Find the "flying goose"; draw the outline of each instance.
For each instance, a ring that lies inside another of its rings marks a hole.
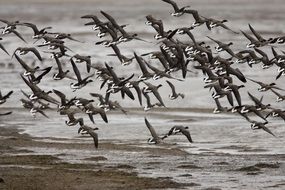
[[[276,88],[276,83],[272,83],[268,84],[258,81],[248,78],[249,80],[261,86],[258,88],[258,92],[259,91],[261,92],[266,91],[270,89],[275,89],[285,91],[284,89],[277,87]]]
[[[274,133],[271,132],[271,130],[269,130],[266,126],[267,123],[268,125],[268,121],[264,122],[259,122],[249,119],[248,120],[251,124],[251,129],[254,130],[261,129],[275,137],[276,137]]]
[[[47,27],[40,29],[38,29],[38,28],[35,24],[31,23],[23,23],[22,25],[29,27],[33,30],[34,34],[32,38],[34,39],[38,39],[45,35],[46,33],[47,35],[47,31],[45,30],[49,29],[52,29],[52,27]]]
[[[88,84],[89,83],[94,81],[91,79],[90,78],[94,76],[94,73],[82,79],[81,76],[81,75],[75,63],[71,57],[70,61],[72,65],[72,67],[76,76],[77,80],[77,82],[75,83],[70,83],[70,86],[73,90],[80,89]]]
[[[91,66],[91,56],[85,56],[77,54],[72,57],[76,59],[75,62],[76,63],[80,63],[85,62],[86,64],[86,68],[88,73],[90,72]]]
[[[281,101],[285,100],[285,95],[281,95],[281,94],[272,89],[269,89],[277,96],[276,100],[277,102],[281,102]]]
[[[181,133],[186,136],[186,137],[190,143],[193,143],[193,141],[191,137],[190,133],[188,129],[190,128],[187,125],[186,127],[181,125],[176,125],[174,126],[169,130],[168,134],[167,134],[163,137],[161,138],[163,139],[172,135],[177,135],[175,134]]]
[[[10,96],[13,92],[14,91],[9,91],[7,94],[3,96],[0,90],[0,105],[6,102],[6,101]]]
[[[39,52],[36,48],[32,47],[18,47],[14,52],[12,56],[13,57],[17,51],[18,52],[19,52],[20,55],[24,55],[28,53],[28,52],[32,52],[41,62],[42,60],[42,58]]]
[[[67,115],[69,120],[65,121],[66,125],[69,126],[73,126],[79,123],[79,124],[83,124],[84,122],[83,123],[83,118],[79,118],[77,119],[73,116],[78,113],[82,113],[82,110],[77,108],[70,108],[66,109],[60,110],[60,115]]]
[[[34,93],[29,96],[30,101],[31,100],[42,99],[48,102],[58,105],[60,103],[57,100],[48,95],[48,94],[52,92],[53,91],[50,91],[46,92],[40,89],[37,85],[32,83],[25,78],[24,78],[22,74],[21,77],[26,84],[26,85],[30,86],[29,87],[33,92]]]
[[[95,147],[97,150],[98,146],[98,134],[94,131],[100,129],[96,127],[94,128],[92,128],[82,123],[80,123],[80,127],[78,131],[78,133],[83,132],[87,133],[88,134],[93,138]]]
[[[159,88],[163,86],[160,84],[157,86],[154,85],[148,82],[143,82],[145,83],[147,87],[143,89],[144,92],[149,93],[153,93],[154,97],[155,96],[162,106],[166,107],[165,104],[164,104],[162,99],[158,91]]]
[[[180,96],[183,100],[185,96],[185,95],[181,93],[176,93],[175,87],[170,81],[166,80],[166,81],[170,87],[171,89],[171,94],[169,96],[170,99],[173,100],[179,97]]]
[[[149,122],[145,116],[145,123],[150,132],[152,137],[148,139],[148,144],[157,144],[161,143],[162,139],[163,138],[159,137],[153,127]]]

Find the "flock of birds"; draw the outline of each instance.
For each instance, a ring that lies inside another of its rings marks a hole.
[[[48,118],[44,111],[51,108],[51,105],[56,105],[58,114],[67,116],[66,125],[71,126],[79,125],[78,133],[87,134],[93,137],[96,149],[98,145],[97,127],[91,127],[85,124],[83,117],[78,117],[79,113],[88,115],[91,122],[95,123],[93,116],[99,114],[104,122],[108,123],[108,118],[106,114],[109,110],[118,109],[127,114],[126,110],[116,101],[112,101],[112,94],[120,93],[122,98],[129,98],[135,100],[134,90],[137,97],[138,103],[142,106],[144,96],[146,104],[143,109],[147,111],[154,107],[166,107],[166,106],[158,90],[163,84],[155,85],[150,81],[165,78],[171,92],[169,99],[184,98],[184,94],[176,92],[171,80],[182,81],[186,78],[187,73],[192,72],[189,67],[202,72],[204,76],[205,88],[209,88],[217,107],[213,111],[214,113],[227,112],[237,113],[243,117],[250,123],[253,130],[261,129],[275,136],[267,126],[269,116],[279,117],[285,120],[285,114],[284,110],[274,108],[269,104],[263,104],[263,95],[260,99],[248,92],[249,97],[253,101],[253,105],[243,105],[239,91],[245,85],[238,85],[233,81],[237,80],[245,84],[248,80],[259,85],[259,92],[270,91],[277,96],[277,102],[284,101],[285,96],[279,92],[285,90],[277,87],[275,83],[268,84],[248,78],[234,65],[239,64],[248,64],[248,66],[259,65],[264,69],[274,66],[278,67],[276,80],[285,75],[285,52],[280,50],[275,46],[285,42],[285,36],[276,37],[268,39],[263,38],[249,23],[249,28],[252,34],[246,33],[242,31],[238,32],[233,30],[226,25],[227,20],[218,20],[202,16],[198,11],[190,8],[190,6],[180,7],[172,0],[161,0],[172,6],[174,11],[170,16],[179,17],[192,14],[194,21],[191,26],[165,31],[163,21],[155,18],[151,15],[147,15],[145,24],[153,28],[156,32],[154,37],[158,42],[159,50],[140,55],[135,52],[132,57],[123,56],[119,48],[119,44],[137,40],[150,43],[138,37],[138,35],[126,31],[127,25],[118,23],[112,16],[102,10],[101,13],[105,18],[104,22],[95,15],[83,15],[81,19],[88,19],[87,26],[91,25],[94,31],[98,31],[97,36],[104,39],[95,43],[112,49],[115,53],[108,55],[117,57],[122,66],[126,66],[132,63],[139,66],[141,74],[136,80],[135,74],[124,77],[115,72],[114,68],[107,63],[100,65],[91,63],[91,56],[76,54],[66,45],[65,41],[70,40],[83,43],[66,33],[51,32],[52,27],[38,28],[35,24],[17,21],[12,22],[0,19],[6,25],[1,27],[2,33],[1,41],[7,34],[13,34],[26,43],[17,28],[24,27],[32,29],[35,47],[18,47],[12,54],[25,71],[20,75],[25,84],[31,89],[32,93],[22,92],[24,97],[20,99],[24,108],[28,108],[33,116],[39,113]],[[242,33],[249,41],[245,49],[235,53],[231,47],[233,43],[225,43],[208,36],[207,37],[217,45],[214,54],[211,47],[204,42],[198,42],[192,32],[204,24],[210,31],[214,28],[220,28],[237,35]],[[65,94],[56,88],[46,92],[38,86],[43,81],[54,67],[58,68],[53,75],[53,80],[71,80],[70,87],[73,91],[81,89],[96,79],[102,82],[100,88],[106,87],[106,94],[90,93],[90,99]],[[171,128],[169,132],[162,136],[158,136],[153,127],[145,117],[145,123],[152,136],[147,142],[157,144],[167,137],[180,133],[186,136],[189,142],[193,142],[187,126],[176,125]],[[41,52],[49,53],[54,61],[47,68],[42,68],[34,64],[28,64],[21,56],[27,54],[33,54],[36,60],[42,61]],[[62,59],[68,59],[75,75],[68,70],[64,70]],[[220,101],[223,96],[227,98],[231,108],[222,107]],[[4,103],[14,91],[12,91],[3,96],[0,92],[0,104]],[[86,64],[86,76],[78,69],[78,64]],[[271,60],[266,52],[260,48],[270,47],[273,55]],[[253,113],[263,121],[256,121],[249,118],[248,113]],[[188,35],[188,40],[180,41],[177,35]],[[10,54],[0,42],[0,47],[5,54]],[[147,55],[149,59],[156,60],[155,64],[145,60]],[[150,95],[154,96],[156,103],[152,103]],[[227,57],[223,57],[219,52],[226,52]],[[48,50],[38,50],[46,46]],[[13,112],[8,112],[0,115],[7,115]],[[181,78],[174,77],[174,73]]]

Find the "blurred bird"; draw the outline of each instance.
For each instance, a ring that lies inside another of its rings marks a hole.
[[[166,80],[166,81],[170,87],[172,92],[169,96],[170,99],[173,100],[178,98],[179,96],[183,99],[184,99],[185,95],[181,93],[177,93],[176,94],[175,87],[170,81]]]
[[[150,132],[152,137],[148,139],[148,144],[157,144],[161,143],[161,142],[163,139],[157,135],[157,134],[153,127],[149,122],[145,116],[145,123]]]
[[[193,141],[190,134],[189,129],[188,131],[189,127],[188,126],[184,127],[185,126],[176,125],[172,127],[168,133],[169,134],[167,134],[163,137],[161,138],[163,139],[172,135],[177,135],[175,134],[181,133],[186,136],[189,142],[192,143],[193,143]]]
[[[80,127],[78,131],[78,133],[84,132],[88,134],[93,138],[95,147],[97,150],[98,146],[98,134],[94,131],[100,129],[96,127],[94,128],[92,128],[82,123],[80,123]]]
[[[7,100],[13,92],[14,91],[10,91],[5,95],[3,96],[0,90],[0,105],[6,102]]]

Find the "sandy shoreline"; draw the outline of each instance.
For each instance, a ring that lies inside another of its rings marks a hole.
[[[20,135],[18,130],[14,128],[1,128],[0,137],[0,181],[0,189],[120,189],[134,189],[181,188],[187,185],[185,184],[180,184],[167,179],[155,179],[143,177],[138,177],[136,172],[132,171],[133,167],[126,165],[119,165],[112,167],[105,167],[99,163],[97,164],[71,164],[63,161],[55,156],[49,155],[38,155],[31,151],[25,149],[25,147],[55,147],[59,149],[82,149],[93,150],[92,144],[86,144],[74,145],[62,143],[48,142],[49,143],[40,142],[37,138],[33,138],[28,135]],[[126,146],[119,146],[108,143],[104,144],[101,144],[102,149],[115,150],[133,151],[134,148]],[[183,151],[167,151],[157,149],[160,154],[174,153],[184,155]],[[101,160],[106,160],[106,158],[102,156],[96,156],[88,159],[92,161],[99,162]],[[136,151],[147,151],[147,149],[136,149]],[[152,153],[155,157],[155,151],[151,148]]]
[[[222,153],[216,153],[209,149],[205,149],[203,154],[192,154],[183,151],[174,144],[172,145],[168,143],[156,146],[112,142],[101,140],[99,150],[94,150],[94,145],[90,142],[81,142],[59,138],[51,138],[32,137],[20,130],[15,126],[9,126],[0,127],[0,189],[113,189],[199,189],[203,190],[210,189],[225,189],[232,188],[255,189],[261,188],[282,189],[285,185],[284,175],[285,167],[285,155],[267,155],[266,150],[258,149],[247,149],[247,147],[235,146],[229,146],[221,147],[221,149],[231,149],[246,152],[247,150],[250,154],[233,155]],[[73,156],[87,152],[88,157],[79,157],[79,160],[75,161]],[[176,182],[177,178],[183,178],[182,182]],[[264,152],[264,154],[254,154],[260,152]],[[193,147],[198,146],[193,143]],[[175,179],[172,177],[176,175]]]

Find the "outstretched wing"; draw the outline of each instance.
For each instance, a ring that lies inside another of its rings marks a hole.
[[[158,140],[159,138],[156,132],[153,127],[149,122],[145,116],[145,123],[150,132],[152,136],[155,140]]]

